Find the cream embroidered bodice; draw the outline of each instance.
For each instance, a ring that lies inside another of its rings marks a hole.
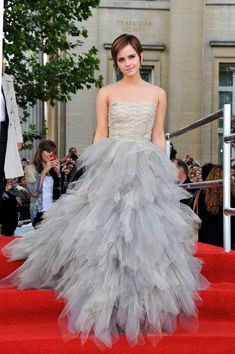
[[[142,142],[150,141],[156,112],[156,107],[154,103],[137,103],[121,102],[117,102],[110,105],[109,110],[109,137],[116,140],[120,140]]]

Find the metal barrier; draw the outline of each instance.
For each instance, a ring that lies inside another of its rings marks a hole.
[[[235,134],[231,134],[231,104],[225,104],[224,108],[204,118],[198,120],[174,132],[170,133],[166,133],[166,151],[170,157],[170,139],[174,137],[178,136],[202,126],[220,118],[223,118],[224,122],[223,151],[223,180],[208,181],[202,182],[184,184],[180,184],[180,186],[187,189],[206,188],[212,188],[220,186],[223,187],[223,212],[224,210],[223,219],[224,224],[223,233],[223,243],[225,252],[231,252],[231,215],[235,216],[235,208],[231,208],[231,162],[230,164],[231,156],[231,147],[230,143],[235,141]]]
[[[221,179],[222,180],[205,181],[201,182],[187,183],[183,184],[179,184],[180,187],[190,190],[193,189],[203,189],[207,188],[222,187],[223,185],[223,180]]]
[[[224,104],[224,128],[223,141],[224,139],[223,146],[223,208],[224,212],[223,219],[223,234],[224,248],[225,252],[231,251],[231,215],[235,215],[235,209],[231,208],[231,162],[230,164],[231,158],[231,142],[235,140],[234,134],[231,134],[231,104]]]

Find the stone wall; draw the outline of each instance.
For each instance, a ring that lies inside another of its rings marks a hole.
[[[126,1],[108,0],[101,0],[99,8],[94,10],[93,17],[84,24],[89,32],[89,37],[84,46],[79,50],[86,50],[94,44],[98,49],[101,62],[100,72],[104,77],[104,85],[114,81],[114,72],[110,52],[110,46],[114,38],[123,33],[131,33],[137,35],[145,47],[145,60],[143,64],[153,68],[154,84],[162,86],[168,93],[168,108],[166,126],[166,131],[173,131],[213,112],[218,110],[218,70],[220,62],[235,62],[235,46],[227,46],[213,47],[210,41],[233,41],[235,37],[235,28],[234,24],[235,12],[235,0],[168,0],[146,1],[130,0]],[[81,91],[74,95],[72,101],[66,105],[66,122],[65,127],[66,149],[73,145],[78,146],[82,150],[91,143],[95,128],[95,100],[97,89]],[[178,156],[182,158],[188,152],[192,152],[196,159],[203,163],[207,161],[217,162],[217,122],[204,127],[174,139],[173,143],[178,151]]]

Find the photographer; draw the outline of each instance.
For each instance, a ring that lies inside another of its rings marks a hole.
[[[70,147],[69,150],[68,154],[60,160],[61,165],[69,163],[72,163],[75,167],[76,161],[77,160],[79,156],[76,148],[74,147]]]
[[[200,167],[200,163],[194,159],[193,155],[191,154],[193,153],[188,153],[185,157],[184,163],[185,162],[187,164],[189,169],[195,167]]]
[[[61,176],[61,192],[62,194],[66,193],[67,187],[71,180],[72,174],[71,172],[74,170],[75,166],[75,165],[70,163],[66,163],[62,169]]]

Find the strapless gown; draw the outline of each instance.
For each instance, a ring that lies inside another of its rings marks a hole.
[[[164,152],[151,142],[151,134],[157,107],[150,103],[138,103],[116,102],[109,107],[109,138],[104,138],[94,145],[88,147],[81,156],[82,164],[85,168],[85,172],[79,180],[71,185],[66,194],[59,199],[45,215],[45,219],[36,230],[6,246],[4,252],[11,260],[26,259],[23,265],[2,282],[7,286],[16,286],[22,289],[33,288],[53,288],[66,302],[61,318],[67,318],[69,332],[80,335],[84,342],[89,335],[110,347],[114,338],[121,334],[126,336],[130,344],[136,344],[142,341],[144,336],[154,338],[175,331],[177,318],[181,319],[182,324],[190,329],[197,321],[197,308],[195,302],[200,299],[197,291],[208,286],[206,279],[200,274],[201,261],[194,257],[195,249],[195,231],[200,221],[190,208],[179,202],[189,195],[176,184],[177,176],[176,168]]]

